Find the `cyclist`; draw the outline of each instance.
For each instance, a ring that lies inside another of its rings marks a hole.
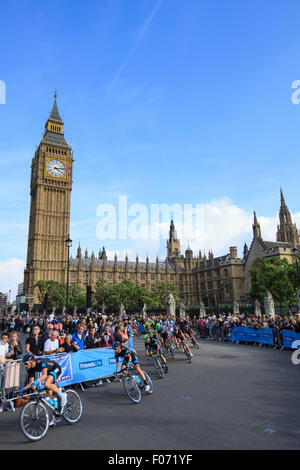
[[[184,345],[185,346],[187,351],[192,358],[193,356],[187,344],[186,339],[184,334],[178,325],[175,325],[174,331],[173,334],[174,337],[176,342],[177,342],[183,350]]]
[[[163,327],[160,332],[160,335],[162,343],[165,347],[168,350],[172,345],[170,335],[168,331],[167,327]]]
[[[148,333],[144,335],[145,345],[145,355],[148,360],[150,353],[150,337],[149,333]]]
[[[62,414],[67,403],[67,394],[61,390],[55,383],[55,382],[61,373],[61,368],[57,362],[53,360],[44,358],[36,358],[33,353],[28,352],[23,357],[22,362],[27,370],[31,374],[27,385],[19,390],[19,393],[23,393],[26,389],[32,388],[34,389],[42,383],[45,379],[44,386],[46,390],[46,394],[50,401],[52,397],[52,392],[56,393],[60,401],[60,413]],[[34,376],[36,372],[41,372],[42,374],[39,378],[35,379]]]
[[[166,359],[160,347],[160,341],[156,332],[152,332],[149,334],[150,338],[150,344],[149,349],[150,355],[153,359],[154,357],[154,355],[158,355],[164,364],[166,373],[168,372],[168,367]]]
[[[122,346],[120,342],[115,341],[112,346],[115,352],[116,366],[116,374],[117,374],[126,370],[128,363],[132,363],[140,376],[143,382],[145,388],[145,392],[149,392],[151,387],[147,383],[146,377],[141,369],[136,353],[128,348],[127,346]],[[119,372],[119,358],[123,358],[123,363]]]
[[[183,332],[185,335],[187,339],[191,339],[191,340],[194,346],[196,342],[195,334],[189,322],[187,322],[184,326]]]

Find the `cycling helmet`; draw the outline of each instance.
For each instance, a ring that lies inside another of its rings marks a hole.
[[[35,355],[33,353],[29,352],[30,353],[26,353],[23,357],[22,360],[22,364],[23,362],[24,364],[35,358]]]
[[[119,347],[121,346],[120,342],[116,341],[112,344],[112,348],[115,350]]]

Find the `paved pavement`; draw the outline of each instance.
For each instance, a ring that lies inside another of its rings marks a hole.
[[[175,360],[169,360],[169,373],[163,380],[156,377],[153,365],[144,359],[143,342],[136,339],[135,346],[140,355],[142,366],[153,377],[154,393],[150,396],[144,396],[140,404],[134,406],[126,396],[121,383],[111,383],[81,392],[84,410],[82,419],[75,427],[62,423],[49,431],[45,439],[36,443],[27,442],[19,428],[19,410],[15,413],[0,413],[0,449],[17,450],[87,449],[96,450],[182,450],[205,449],[298,449],[300,445],[300,409],[298,405],[300,385],[300,366],[292,365],[290,352],[248,346],[200,341],[200,350],[193,350],[194,356],[192,364],[188,364],[182,353],[176,353]]]

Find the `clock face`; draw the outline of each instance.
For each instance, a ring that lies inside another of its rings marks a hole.
[[[57,160],[52,160],[48,162],[47,167],[48,172],[51,176],[56,177],[58,178],[63,176],[64,175],[66,170],[64,165],[61,161]]]

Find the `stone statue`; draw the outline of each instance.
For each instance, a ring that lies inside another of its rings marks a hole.
[[[200,305],[200,318],[204,318],[206,314],[204,303],[201,300]]]
[[[235,300],[233,304],[233,314],[235,315],[239,315],[239,305],[237,301]]]
[[[275,310],[273,298],[271,293],[269,292],[271,291],[267,291],[264,300],[264,307],[266,316],[267,316],[270,318],[275,319]]]
[[[121,303],[119,311],[119,315],[121,316],[124,312],[124,307],[123,303]]]
[[[258,300],[255,300],[254,305],[254,312],[256,317],[260,317],[262,316],[261,311],[261,305]]]
[[[103,301],[102,306],[102,311],[101,312],[103,316],[105,313],[105,304]]]
[[[185,314],[185,305],[182,301],[180,304],[180,318],[181,318],[185,319],[186,315]]]
[[[146,305],[145,302],[142,310],[143,317],[144,321],[146,317],[147,307]]]
[[[74,312],[73,313],[75,317],[77,314],[77,307],[75,304],[74,308]]]
[[[170,293],[167,297],[165,302],[166,302],[167,311],[167,315],[173,318],[176,318],[176,306],[174,298],[172,294]]]

